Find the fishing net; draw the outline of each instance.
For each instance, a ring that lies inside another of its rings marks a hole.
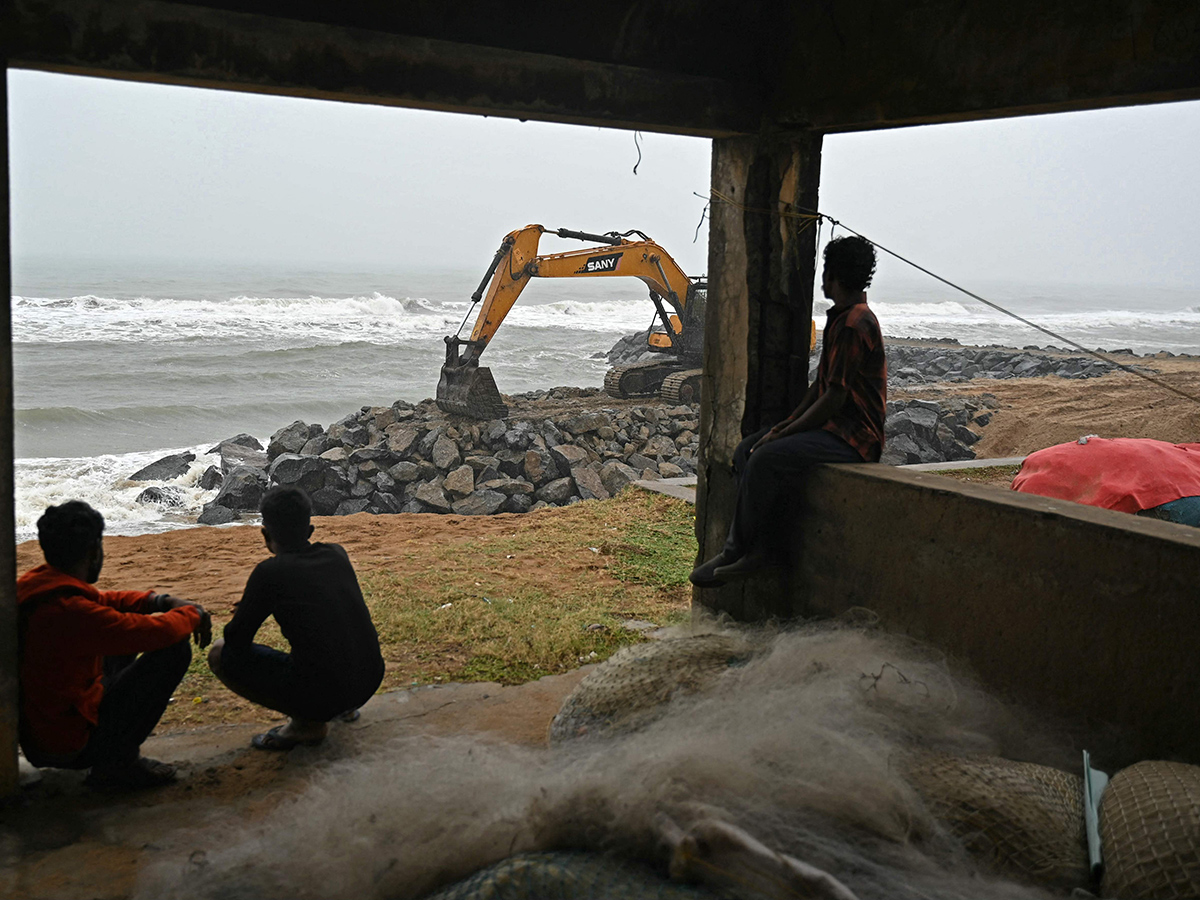
[[[924,753],[911,760],[906,767],[909,780],[926,801],[934,815],[946,825],[971,853],[996,872],[1045,886],[1068,889],[1087,886],[1089,877],[1082,807],[1082,778],[1053,768],[994,757],[961,758]]]
[[[598,854],[582,853],[529,853],[510,857],[497,864],[478,871],[474,875],[431,896],[427,900],[631,900],[716,900],[717,896],[701,887],[674,883],[659,875],[652,869]]]
[[[792,630],[706,633],[628,647],[585,677],[563,704],[551,728],[552,748],[530,748],[464,735],[405,734],[373,753],[340,761],[263,820],[202,832],[187,847],[205,847],[201,863],[164,856],[143,873],[137,896],[162,900],[246,896],[300,900],[346,895],[386,900],[457,900],[710,899],[776,900],[1042,900],[1047,889],[1090,888],[1079,775],[1002,757],[1063,762],[1068,750],[1036,732],[1018,713],[947,670],[942,659],[913,642],[869,629],[823,625]],[[1103,894],[1124,899],[1200,897],[1200,768],[1148,762],[1117,774],[1102,800],[1103,849],[1108,870]]]
[[[741,635],[724,633],[649,642],[622,649],[583,679],[564,702],[550,727],[551,743],[603,733],[615,734],[637,730],[662,715],[668,701],[677,696],[699,692],[711,686],[731,667],[745,664],[754,652],[750,641]]]
[[[1153,761],[1138,763],[1117,773],[1102,796],[1100,805],[1101,835],[1105,867],[1103,896],[1130,900],[1167,900],[1200,898],[1200,767],[1172,762]]]

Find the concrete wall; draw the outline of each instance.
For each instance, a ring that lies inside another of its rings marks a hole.
[[[0,144],[0,287],[6,300],[0,306],[0,798],[9,795],[16,787],[18,775],[16,763],[18,728],[17,703],[17,671],[15,571],[16,564],[14,503],[11,308],[7,298],[11,296],[10,230],[8,142],[4,139]],[[7,83],[0,84],[0,123],[7,123]]]
[[[791,578],[790,613],[802,616],[835,615],[857,606],[876,611],[884,627],[914,636],[967,663],[989,688],[1083,723],[1097,736],[1111,723],[1126,734],[1127,743],[1090,746],[1102,763],[1174,757],[1200,764],[1200,530],[1055,500],[963,484],[938,475],[865,464],[820,467],[808,484],[796,538],[797,562]]]

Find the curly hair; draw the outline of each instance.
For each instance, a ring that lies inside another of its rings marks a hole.
[[[260,507],[264,527],[272,537],[282,545],[288,547],[293,547],[304,544],[309,538],[309,528],[312,511],[311,500],[305,491],[298,487],[290,485],[278,485],[268,490],[264,495]]]
[[[874,246],[864,238],[853,236],[834,238],[827,244],[824,252],[825,266],[830,276],[851,292],[862,291],[869,287],[876,269],[876,256]]]
[[[71,568],[85,558],[102,536],[105,524],[102,514],[83,501],[72,500],[57,506],[49,506],[37,522],[38,540],[47,563],[54,568],[61,570]]]

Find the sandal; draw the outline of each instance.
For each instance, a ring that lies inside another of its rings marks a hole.
[[[175,766],[145,757],[140,757],[131,764],[112,767],[92,768],[85,780],[85,784],[92,788],[108,790],[137,790],[163,786],[176,780],[177,771]]]
[[[318,738],[300,739],[289,737],[281,733],[285,725],[275,727],[264,733],[256,735],[251,740],[252,747],[261,750],[283,752],[289,751],[298,746],[312,747],[318,745],[324,740],[323,736]]]
[[[336,720],[342,723],[352,723],[357,721],[361,716],[360,709],[355,708],[342,713],[335,717]]]

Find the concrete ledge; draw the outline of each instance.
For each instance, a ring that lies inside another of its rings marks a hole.
[[[697,476],[693,475],[684,477],[653,480],[639,480],[631,483],[635,486],[651,492],[656,492],[684,500],[692,504],[696,504]]]
[[[818,468],[806,487],[789,594],[794,615],[836,615],[857,606],[876,611],[887,629],[910,634],[966,662],[987,686],[1016,699],[1096,727],[1098,733],[1111,724],[1127,736],[1127,744],[1110,752],[1133,758],[1178,758],[1200,763],[1200,530],[1061,501],[966,484],[932,474],[878,465],[829,465]]]
[[[989,468],[1021,465],[1026,457],[1017,457],[990,459],[981,459],[906,465],[898,467],[907,471],[924,471],[931,472]]]

